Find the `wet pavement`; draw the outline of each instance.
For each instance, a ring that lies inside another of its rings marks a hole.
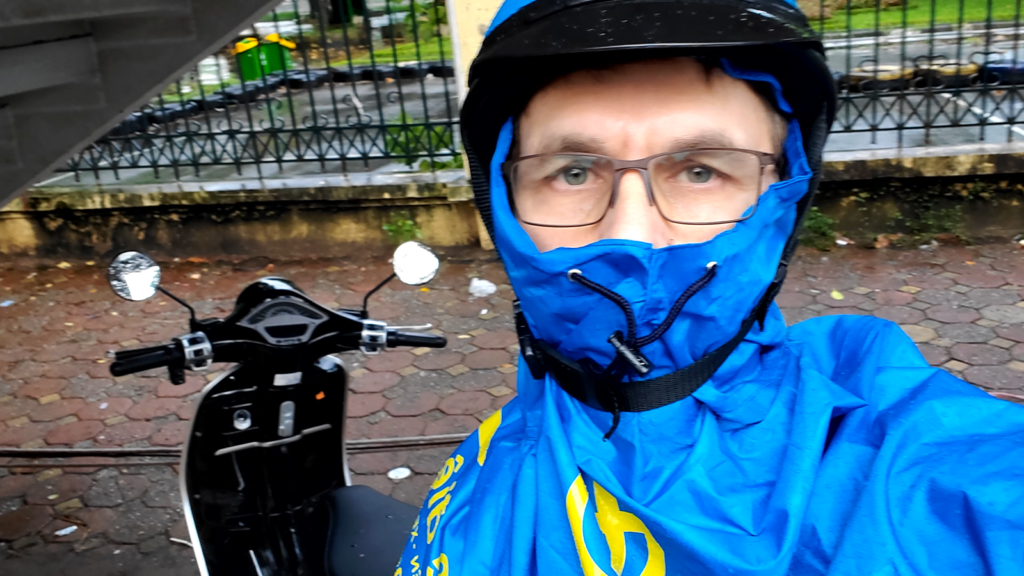
[[[119,378],[110,377],[107,350],[154,345],[186,331],[187,313],[162,296],[143,303],[122,302],[109,291],[101,263],[18,260],[0,264],[0,448],[178,447],[186,437],[197,394],[224,366],[203,375],[190,374],[185,386],[171,386],[162,370]],[[1006,400],[1024,402],[1024,251],[1007,242],[972,247],[946,246],[928,250],[869,250],[850,247],[829,253],[801,250],[778,302],[789,323],[826,314],[870,314],[896,322],[916,341],[927,360]],[[347,439],[401,437],[469,432],[515,396],[518,347],[511,320],[513,293],[500,263],[489,251],[448,249],[440,276],[425,289],[391,284],[370,302],[370,316],[403,326],[431,322],[450,338],[447,350],[403,349],[368,359],[354,352],[342,356],[352,375]],[[6,575],[196,574],[188,546],[170,539],[188,540],[179,505],[175,467],[171,464],[129,465],[118,459],[77,460],[78,466],[42,466],[25,459],[0,459],[0,573]],[[269,274],[287,276],[320,302],[332,306],[358,306],[363,293],[389,274],[386,255],[361,254],[342,259],[277,262],[259,259],[164,262],[164,286],[194,305],[201,316],[225,315],[243,286]],[[350,462],[355,481],[417,506],[451,448],[354,455]],[[467,289],[474,276],[497,284],[497,293],[474,299]],[[399,482],[387,478],[387,471],[404,466],[413,474]]]

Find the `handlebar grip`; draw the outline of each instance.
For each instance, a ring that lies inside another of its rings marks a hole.
[[[157,368],[179,364],[184,360],[183,355],[176,344],[169,344],[164,346],[154,348],[144,353],[131,355],[126,358],[119,359],[112,364],[110,369],[113,376],[118,377]]]
[[[133,358],[163,351],[169,344],[163,344],[163,345],[125,350],[117,351],[114,354],[115,361],[120,362],[126,361]]]
[[[405,346],[414,347],[443,348],[447,345],[447,337],[426,333],[427,334],[388,331],[387,335],[387,339],[386,343],[387,347]]]

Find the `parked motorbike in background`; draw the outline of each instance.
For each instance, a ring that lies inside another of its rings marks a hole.
[[[166,367],[174,384],[184,384],[186,371],[204,371],[214,362],[236,364],[203,390],[182,457],[180,480],[184,513],[201,575],[272,575],[391,576],[418,511],[364,486],[351,486],[344,441],[347,377],[343,363],[333,354],[357,350],[372,356],[387,348],[405,346],[442,348],[447,344],[445,336],[408,331],[431,329],[431,325],[399,328],[368,318],[366,304],[370,296],[395,277],[409,285],[427,284],[436,274],[440,263],[430,248],[412,241],[398,247],[393,257],[394,273],[365,296],[362,310],[348,309],[333,310],[316,303],[286,278],[266,277],[251,284],[238,295],[234,310],[225,318],[197,319],[193,308],[160,286],[160,268],[151,258],[138,252],[124,252],[115,258],[107,273],[112,288],[120,297],[139,302],[161,292],[190,309],[189,332],[161,346],[117,352],[110,373],[119,376]]]

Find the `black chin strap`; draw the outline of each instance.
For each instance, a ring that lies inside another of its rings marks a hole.
[[[785,278],[789,258],[781,262],[774,279],[750,314],[745,318],[736,334],[728,341],[692,364],[669,374],[647,380],[621,381],[625,372],[622,368],[621,353],[605,371],[598,373],[587,365],[594,362],[586,358],[576,361],[569,359],[545,341],[534,338],[517,300],[514,304],[515,319],[522,355],[533,377],[540,380],[545,374],[550,374],[563,390],[579,401],[593,408],[613,413],[614,417],[613,427],[605,437],[609,437],[617,425],[618,412],[640,412],[655,409],[678,401],[690,395],[703,385],[717,371],[757,322],[763,327],[765,317]]]

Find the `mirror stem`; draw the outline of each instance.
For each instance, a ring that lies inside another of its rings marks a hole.
[[[368,317],[368,307],[367,307],[369,298],[396,277],[396,274],[392,273],[383,281],[375,287],[373,288],[365,295],[363,303],[363,317],[366,318]]]
[[[178,303],[187,308],[190,313],[190,319],[193,324],[196,320],[196,314],[194,308],[187,303],[183,300],[174,295],[164,288],[161,286],[156,289]]]

